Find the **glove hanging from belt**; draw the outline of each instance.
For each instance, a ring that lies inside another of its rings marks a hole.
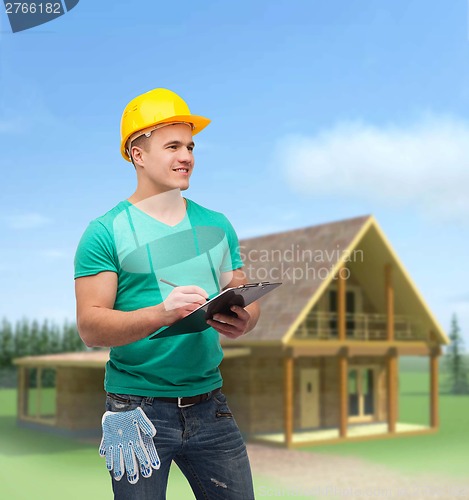
[[[107,469],[113,472],[114,478],[119,482],[126,470],[128,482],[135,485],[139,478],[139,469],[143,477],[150,477],[154,468],[159,470],[160,462],[153,439],[156,434],[156,429],[140,407],[133,410],[122,412],[105,412],[102,418],[102,428],[103,434],[99,450],[100,456],[105,456]]]

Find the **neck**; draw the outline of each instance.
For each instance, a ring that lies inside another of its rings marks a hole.
[[[133,204],[139,209],[158,220],[170,224],[177,223],[185,216],[186,206],[185,200],[182,196],[180,189],[173,189],[168,191],[167,191],[147,197],[143,197],[136,192],[128,198],[128,201]]]

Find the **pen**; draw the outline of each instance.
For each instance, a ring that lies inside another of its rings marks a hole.
[[[162,278],[160,278],[160,281],[173,287],[177,287],[180,286],[169,281]],[[206,301],[209,301],[209,298],[207,298]]]
[[[173,287],[178,287],[179,285],[173,283],[162,278],[160,278],[160,281],[169,285]]]

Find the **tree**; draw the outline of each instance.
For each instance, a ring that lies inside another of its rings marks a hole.
[[[15,356],[18,357],[28,356],[32,353],[31,349],[30,328],[28,320],[24,316],[21,320],[16,322],[15,333]]]
[[[73,352],[86,350],[86,347],[79,335],[75,323],[70,324],[68,321],[65,321],[63,326],[62,335],[62,352]]]
[[[464,355],[464,341],[460,333],[460,328],[457,319],[456,314],[453,314],[451,322],[449,337],[451,343],[448,348],[445,356],[446,366],[448,374],[449,392],[453,394],[469,394],[468,367]]]
[[[12,359],[14,356],[15,347],[14,344],[14,339],[11,325],[6,318],[3,318],[0,331],[0,368],[10,367]]]
[[[39,332],[38,346],[36,354],[47,354],[52,352],[50,344],[51,340],[51,333],[49,325],[49,321],[45,318]]]
[[[49,338],[50,346],[50,353],[54,354],[55,353],[59,353],[61,350],[61,332],[57,324],[55,322],[51,324],[50,335],[50,340]]]
[[[31,355],[36,355],[40,353],[39,323],[38,320],[34,319],[31,324],[30,331],[30,345],[31,345],[30,349]]]

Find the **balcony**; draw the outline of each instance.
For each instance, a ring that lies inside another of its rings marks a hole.
[[[387,337],[387,316],[384,314],[372,313],[348,313],[345,315],[347,340],[374,341],[384,341]],[[319,312],[310,312],[304,322],[300,325],[295,333],[295,338],[315,340],[338,340],[338,314],[334,312]],[[427,340],[427,336],[424,332],[416,318],[410,316],[398,315],[394,315],[394,337],[396,341],[421,340]]]

